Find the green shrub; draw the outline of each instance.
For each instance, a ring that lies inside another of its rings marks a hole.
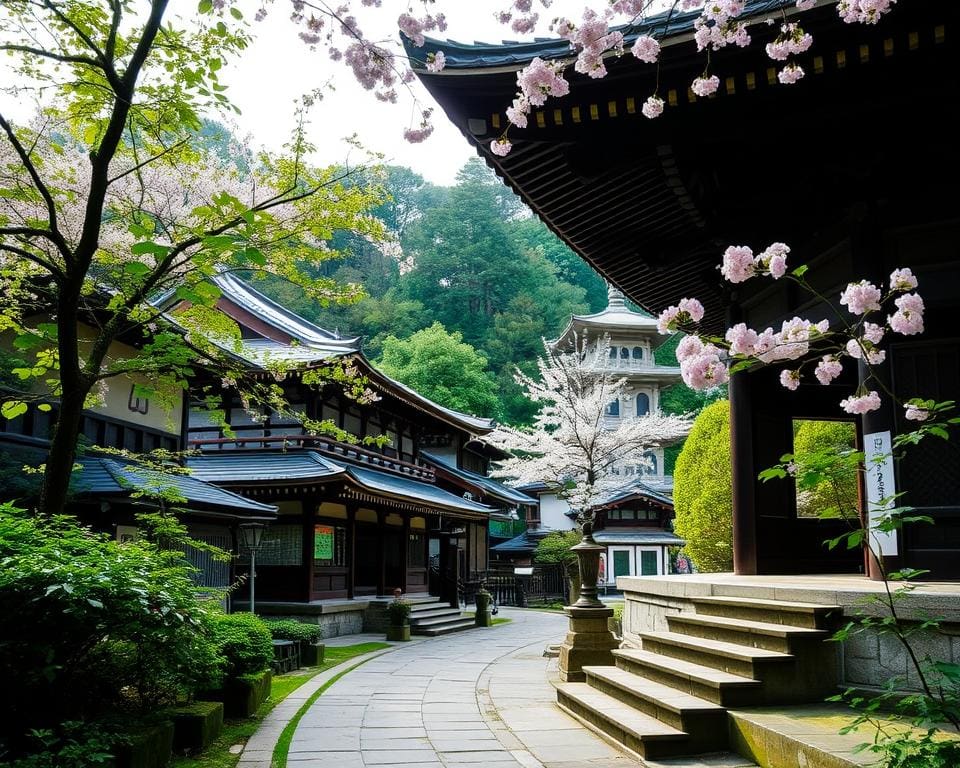
[[[538,542],[533,556],[536,563],[563,563],[576,562],[576,555],[570,549],[581,541],[581,537],[578,531],[571,530],[562,532],[553,532],[544,537]]]
[[[244,675],[258,673],[268,668],[273,658],[273,639],[266,623],[254,614],[246,613],[214,614],[209,617],[209,625],[214,644],[223,660],[223,673],[228,678],[236,678]]]
[[[199,599],[191,577],[193,571],[180,552],[162,549],[145,540],[121,544],[82,525],[73,517],[37,518],[6,504],[0,505],[0,616],[17,618],[5,621],[0,653],[0,669],[4,670],[4,690],[16,693],[0,697],[0,752],[14,758],[34,747],[26,742],[32,729],[48,729],[67,721],[94,719],[106,713],[126,710],[147,711],[174,702],[219,678],[221,661],[206,632],[207,605]]]
[[[287,619],[267,620],[265,622],[274,640],[287,640],[305,643],[317,643],[323,638],[323,630],[319,625]]]
[[[824,515],[834,518],[843,518],[857,513],[859,475],[856,461],[836,461],[837,457],[852,454],[856,449],[856,427],[853,422],[810,420],[796,421],[793,443],[794,460],[802,471],[816,469],[797,489],[797,516],[802,517],[817,517]]]
[[[711,572],[732,570],[732,503],[729,416],[729,402],[724,400],[710,404],[697,417],[676,463],[674,478],[675,532],[687,541],[685,550],[700,571]]]
[[[27,747],[30,753],[24,757],[3,763],[4,768],[97,768],[113,765],[113,753],[118,738],[80,721],[66,721],[54,729],[35,729],[30,735]]]
[[[387,611],[390,621],[390,626],[401,626],[407,623],[411,610],[411,604],[405,600],[395,599],[388,604]]]

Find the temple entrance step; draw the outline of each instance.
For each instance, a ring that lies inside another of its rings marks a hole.
[[[736,620],[744,620],[830,630],[842,614],[842,608],[838,606],[801,602],[738,597],[713,596],[691,598],[697,614],[718,616]]]
[[[462,614],[458,608],[452,608],[446,605],[426,607],[420,610],[411,610],[410,617],[411,623],[424,621],[429,619],[450,617],[453,616],[460,617]]]
[[[415,635],[421,635],[433,637],[448,634],[473,628],[475,625],[475,620],[471,617],[465,617],[462,616],[440,621],[425,625],[420,624],[416,625],[411,623],[411,633]]]

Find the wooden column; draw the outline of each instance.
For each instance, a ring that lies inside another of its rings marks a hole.
[[[400,555],[402,580],[401,589],[405,595],[408,591],[408,547],[410,532],[410,517],[408,513],[401,513],[403,518],[401,546],[401,550]]]
[[[757,573],[757,523],[754,493],[756,472],[755,468],[753,442],[752,395],[749,374],[740,373],[731,377],[728,388],[730,405],[730,433],[732,472],[732,516],[734,572],[739,575],[752,575]]]
[[[356,566],[356,515],[357,509],[356,505],[347,505],[347,523],[346,530],[347,534],[346,547],[346,564],[348,569],[347,578],[347,595],[348,599],[354,599],[355,594]]]
[[[314,532],[315,516],[313,512],[319,502],[314,499],[301,502],[303,530],[303,555],[304,569],[306,576],[306,601],[312,601],[314,584]]]
[[[378,531],[377,550],[378,563],[377,570],[377,596],[384,596],[386,592],[385,579],[385,519],[386,513],[381,510],[377,510]]]

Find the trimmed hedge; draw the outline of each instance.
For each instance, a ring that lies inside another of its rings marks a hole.
[[[224,719],[224,704],[218,701],[200,701],[187,705],[179,706],[169,712],[174,724],[174,749],[178,751],[200,751],[215,740],[222,731]]]
[[[273,639],[265,622],[251,613],[234,613],[211,616],[210,629],[213,640],[220,654],[224,659],[224,673],[227,680],[250,674],[259,673],[268,668],[273,658]]]
[[[114,751],[114,768],[164,768],[171,762],[174,738],[174,724],[168,720],[156,724],[140,726],[132,726],[123,733],[125,743],[118,744]]]
[[[291,619],[281,619],[277,620],[268,620],[264,622],[271,633],[274,640],[287,640],[296,641],[302,644],[315,643],[323,639],[323,630],[318,624],[306,623]]]
[[[244,675],[234,678],[228,678],[220,689],[204,692],[198,695],[199,699],[206,701],[218,701],[223,703],[225,717],[229,719],[240,719],[252,716],[269,696],[271,688],[272,673],[269,669],[261,673]]]

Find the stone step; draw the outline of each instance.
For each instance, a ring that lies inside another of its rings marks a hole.
[[[456,608],[444,607],[435,607],[417,611],[411,611],[409,619],[412,624],[435,618],[443,617],[458,616],[462,615],[460,610]]]
[[[642,757],[649,759],[659,759],[696,753],[687,734],[633,708],[616,699],[584,683],[562,683],[557,686],[558,705],[582,723]]]
[[[464,618],[462,612],[454,610],[439,616],[421,618],[410,615],[410,624],[412,628],[428,628],[442,625],[454,621],[458,621]]]
[[[444,623],[436,624],[428,626],[411,626],[411,633],[415,635],[420,635],[432,637],[449,634],[455,632],[466,630],[475,627],[475,622],[473,618],[460,618],[460,619],[448,621]]]
[[[638,649],[625,648],[613,650],[617,666],[623,669],[708,701],[725,706],[746,706],[760,702],[759,689],[761,681],[728,673],[724,671],[676,658]]]
[[[719,616],[684,613],[666,617],[670,630],[679,633],[733,643],[750,647],[790,653],[801,647],[808,647],[811,642],[818,643],[828,638],[831,633],[826,630]]]
[[[707,596],[690,598],[695,606],[698,614],[722,616],[729,618],[813,628],[829,629],[831,620],[842,616],[842,608],[838,606],[803,602],[773,600],[746,597]]]
[[[643,645],[643,650],[714,668],[731,674],[753,679],[762,679],[761,669],[764,665],[791,662],[796,658],[791,654],[759,648],[753,648],[731,643],[666,631],[639,632]]]
[[[700,749],[708,751],[726,748],[726,709],[719,705],[614,666],[586,666],[582,668],[586,676],[587,684],[644,713],[670,726],[687,733]]]

